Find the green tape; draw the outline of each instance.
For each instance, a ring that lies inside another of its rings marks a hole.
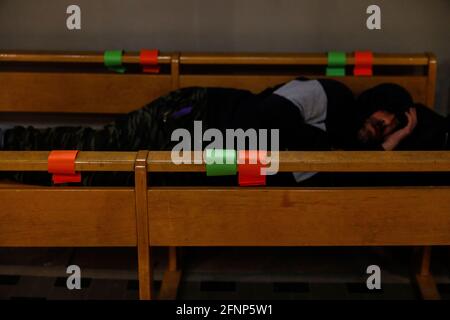
[[[111,51],[105,51],[104,54],[104,63],[106,67],[110,70],[120,73],[125,73],[126,69],[122,64],[122,60],[123,52],[120,50],[113,50]]]
[[[345,67],[346,63],[346,54],[345,52],[331,51],[332,52],[328,52],[328,66],[331,67]]]
[[[341,68],[329,67],[326,70],[326,75],[329,76],[344,76],[346,75],[346,71],[345,68]]]
[[[235,150],[211,149],[206,149],[206,156],[205,160],[206,164],[206,176],[215,176],[236,175],[237,171],[237,154]]]

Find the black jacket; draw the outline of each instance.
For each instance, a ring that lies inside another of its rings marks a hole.
[[[213,88],[208,88],[208,106],[206,122],[209,127],[216,128],[220,130],[241,128],[245,130],[252,128],[257,129],[280,129],[280,150],[329,150],[333,148],[345,148],[354,135],[353,119],[354,111],[354,100],[353,95],[349,88],[337,81],[329,79],[320,79],[319,81],[327,96],[327,116],[325,121],[327,132],[305,123],[298,108],[290,101],[278,95],[272,93],[284,84],[267,89],[256,95],[244,90]],[[297,78],[301,81],[308,80],[305,78]]]

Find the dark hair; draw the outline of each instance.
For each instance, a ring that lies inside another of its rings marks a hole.
[[[361,93],[357,100],[357,111],[360,125],[375,112],[380,111],[385,111],[394,114],[399,121],[401,126],[406,124],[406,119],[405,112],[407,112],[409,108],[413,106],[413,100],[409,92],[400,85],[391,83],[385,83],[376,86]]]

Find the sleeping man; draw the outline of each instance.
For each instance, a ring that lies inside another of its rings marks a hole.
[[[175,91],[159,98],[140,109],[125,115],[97,130],[90,127],[56,127],[41,129],[20,126],[0,132],[0,150],[56,150],[67,149],[107,151],[171,150],[176,143],[170,138],[175,129],[184,128],[192,132],[195,121],[201,121],[204,128],[214,128],[223,132],[227,129],[279,129],[279,150],[401,150],[444,149],[448,129],[445,119],[423,106],[414,104],[408,92],[400,86],[392,84],[383,84],[362,93],[356,102],[350,89],[340,82],[328,79],[312,80],[299,78],[256,94],[245,90],[222,88],[186,88]],[[83,185],[133,184],[132,175],[98,173],[84,175]],[[31,183],[50,184],[50,175],[15,173],[13,179]],[[294,184],[310,179],[316,173],[295,173],[288,176]]]
[[[357,104],[357,115],[359,119],[356,121],[358,130],[356,136],[357,145],[361,148],[384,150],[440,150],[448,148],[448,131],[449,129],[448,120],[421,104],[414,103],[410,95],[405,89],[398,85],[392,84],[382,84],[364,92],[358,97]]]

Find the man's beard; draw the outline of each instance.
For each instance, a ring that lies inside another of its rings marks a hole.
[[[364,123],[359,130],[357,134],[357,139],[362,143],[375,143],[379,144],[383,142],[383,137],[382,133],[384,130],[384,126],[379,124],[381,123],[380,122],[370,118],[368,118]],[[368,129],[371,128],[372,130]]]
[[[381,138],[374,135],[368,130],[364,127],[363,127],[358,131],[357,136],[357,140],[359,145],[365,149],[375,149],[375,147],[380,145],[383,142]]]

